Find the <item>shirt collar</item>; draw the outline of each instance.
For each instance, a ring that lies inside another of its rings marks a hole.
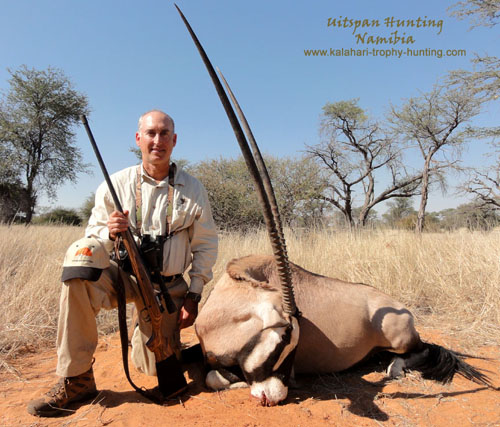
[[[180,168],[173,162],[170,164],[170,168],[174,167],[174,186],[179,185],[185,185],[185,177]],[[168,176],[164,179],[158,183],[155,179],[150,176],[144,168],[141,162],[141,173],[143,180],[146,180],[156,185],[160,186],[164,186],[168,185]]]

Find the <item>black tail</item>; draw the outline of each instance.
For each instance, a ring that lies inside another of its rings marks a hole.
[[[465,362],[464,355],[435,344],[427,343],[423,343],[424,349],[419,358],[411,358],[407,359],[406,368],[412,369],[421,372],[423,378],[430,379],[446,383],[450,383],[456,373],[461,375],[467,379],[476,383],[484,385],[488,387],[493,387],[487,375]]]

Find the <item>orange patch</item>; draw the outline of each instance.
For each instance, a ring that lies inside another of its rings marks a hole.
[[[92,256],[92,251],[87,247],[83,247],[85,248],[80,248],[75,254],[75,256],[81,255],[86,256]]]

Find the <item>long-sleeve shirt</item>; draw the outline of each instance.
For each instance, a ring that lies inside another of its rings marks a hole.
[[[216,261],[218,240],[206,190],[198,180],[177,167],[175,171],[171,231],[172,236],[165,241],[162,274],[168,276],[184,273],[190,265],[190,292],[200,293],[206,283],[212,279],[212,268]],[[123,209],[129,211],[129,223],[134,230],[137,224],[136,213],[137,169],[140,166],[141,192],[141,235],[147,234],[153,236],[166,235],[169,184],[168,177],[159,182],[150,177],[141,165],[129,167],[110,176]],[[103,182],[96,191],[94,207],[86,231],[86,235],[101,239],[108,250],[112,249],[114,242],[110,240],[107,222],[110,214],[116,210],[106,182]]]

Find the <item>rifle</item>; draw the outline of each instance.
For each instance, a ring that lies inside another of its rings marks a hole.
[[[181,366],[175,355],[171,350],[169,353],[169,345],[161,330],[162,314],[165,309],[162,304],[161,298],[162,296],[169,314],[177,310],[177,309],[168,292],[164,290],[160,293],[155,292],[149,273],[142,258],[137,244],[129,227],[126,231],[119,233],[130,259],[133,272],[136,278],[139,291],[152,326],[152,334],[146,345],[154,354],[155,358],[158,381],[158,387],[164,399],[184,389],[187,385]],[[85,115],[79,115],[85,128],[112,197],[117,211],[123,213],[122,207],[103,161]],[[120,333],[122,341],[122,352],[125,371],[127,378],[136,391],[154,401],[159,401],[157,397],[138,387],[131,381],[128,369],[128,340],[126,328],[126,316],[119,314],[120,322]],[[125,300],[123,285],[117,288],[118,298]],[[126,306],[119,303],[119,309]],[[124,350],[124,337],[127,341]],[[125,328],[121,328],[124,320]]]

